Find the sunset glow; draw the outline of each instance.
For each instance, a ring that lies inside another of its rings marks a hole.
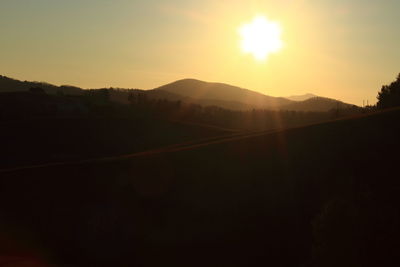
[[[185,78],[194,78],[205,81],[226,83],[273,96],[290,96],[310,93],[360,105],[367,99],[371,103],[376,103],[376,90],[388,83],[398,74],[400,58],[400,36],[398,32],[398,13],[400,1],[346,1],[328,0],[324,1],[240,0],[231,1],[159,0],[136,1],[118,0],[59,1],[49,0],[2,0],[0,6],[0,31],[2,35],[0,69],[0,75],[28,81],[44,81],[58,85],[66,84],[86,88],[105,88],[109,87],[151,89]]]
[[[241,42],[241,47],[244,53],[248,53],[253,55],[255,59],[262,61],[267,59],[268,55],[280,51],[282,47],[281,33],[282,31],[280,26],[278,23],[270,21],[264,16],[257,16],[253,21],[244,25],[240,27],[239,32],[242,39]]]

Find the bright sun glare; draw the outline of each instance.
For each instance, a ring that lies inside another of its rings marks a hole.
[[[241,46],[242,50],[246,53],[252,54],[254,58],[260,61],[266,60],[269,54],[278,52],[282,47],[281,33],[282,31],[280,26],[278,23],[270,21],[264,16],[257,16],[252,21],[241,26],[239,30],[240,35],[242,39],[241,42]]]

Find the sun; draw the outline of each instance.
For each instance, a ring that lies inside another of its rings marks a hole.
[[[262,16],[257,16],[249,23],[242,25],[239,29],[239,33],[241,37],[241,47],[244,52],[253,55],[256,60],[262,61],[266,60],[268,56],[272,53],[276,53],[282,49],[283,43],[281,37],[282,30],[280,26],[277,22],[269,21],[266,17]]]

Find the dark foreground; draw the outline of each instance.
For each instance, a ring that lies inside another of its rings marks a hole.
[[[35,259],[47,266],[51,264],[81,266],[400,266],[398,255],[400,247],[399,223],[400,183],[399,177],[400,125],[400,109],[355,119],[339,121],[201,146],[188,150],[148,154],[138,157],[98,163],[75,164],[0,173],[0,255],[25,259]]]

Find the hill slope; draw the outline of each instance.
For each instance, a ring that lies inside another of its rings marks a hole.
[[[302,101],[294,101],[281,97],[273,97],[249,90],[226,84],[205,82],[193,79],[184,79],[160,87],[152,90],[135,90],[144,94],[153,99],[165,99],[173,101],[182,101],[197,104],[204,106],[215,106],[227,109],[236,110],[248,110],[257,109],[280,110],[307,111],[329,111],[330,109],[339,107],[344,109],[353,107],[354,106],[336,100],[319,97],[309,99]],[[85,93],[84,89],[72,86],[57,86],[41,82],[32,82],[15,80],[4,76],[0,76],[0,92],[12,92],[27,91],[33,87],[42,87],[46,93],[51,94],[61,93],[67,95],[81,95]],[[111,99],[116,102],[127,104],[129,103],[128,98],[131,89],[118,89],[111,92]]]
[[[291,104],[290,100],[284,98],[267,96],[253,91],[221,83],[210,83],[192,79],[184,79],[160,87],[153,90],[162,90],[194,99],[236,102],[251,106],[255,108],[268,109],[277,109],[281,106]]]
[[[282,107],[283,109],[301,111],[317,111],[322,112],[337,109],[345,109],[356,108],[356,106],[355,105],[351,105],[340,101],[328,98],[320,97],[313,97],[303,101],[299,101]]]
[[[212,83],[191,79],[184,79],[160,87],[149,91],[155,95],[165,91],[173,94],[183,96],[182,100],[204,105],[213,105],[225,108],[238,110],[261,109],[278,110],[311,111],[324,112],[336,108],[345,109],[354,107],[356,106],[348,104],[332,99],[319,97],[309,94],[302,96],[297,96],[292,100],[281,97],[273,97],[249,90],[226,84],[220,83]]]
[[[81,116],[75,114],[71,116],[27,118],[23,116],[16,120],[0,120],[0,148],[0,169],[36,164],[40,164],[64,161],[73,161],[138,152],[183,142],[223,135],[231,133],[231,131],[216,127],[203,124],[172,121],[144,114],[131,115],[127,117],[107,117]],[[40,112],[43,110],[37,109],[29,112]],[[42,100],[39,104],[44,105]]]
[[[400,109],[367,116],[332,122],[199,146],[191,149],[149,154],[139,157],[119,159],[115,161],[47,168],[2,174],[0,200],[3,228],[7,230],[7,222],[13,222],[14,229],[23,229],[23,233],[29,232],[46,252],[61,263],[98,266],[125,266],[129,265],[152,266],[327,266],[398,266],[397,243],[400,237],[398,207],[400,192],[397,163],[400,144],[398,137],[400,133]],[[41,220],[30,220],[35,216]]]
[[[83,94],[82,89],[77,87],[64,85],[62,86],[57,86],[50,84],[42,82],[37,82],[21,81],[3,76],[0,75],[0,92],[12,92],[29,91],[30,88],[39,87],[43,89],[46,93],[51,94],[55,94],[61,92],[65,94],[72,95],[79,95]]]
[[[301,95],[297,95],[286,97],[284,98],[286,98],[293,101],[302,101],[307,100],[311,98],[318,97],[317,95],[312,94],[308,93],[308,94]]]

